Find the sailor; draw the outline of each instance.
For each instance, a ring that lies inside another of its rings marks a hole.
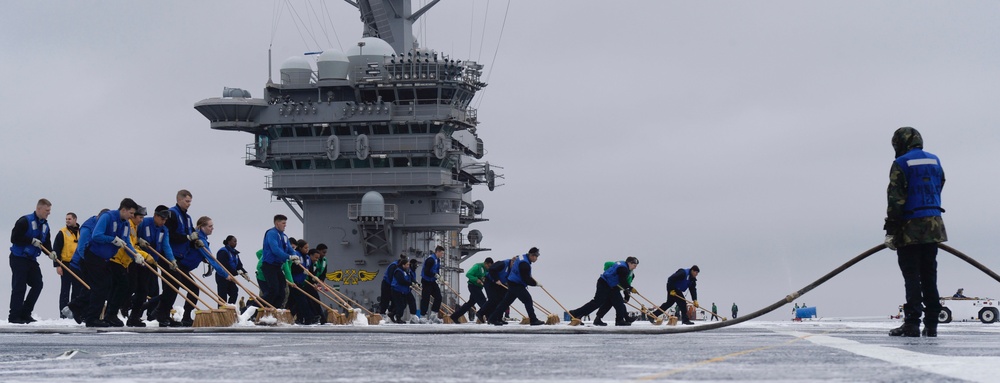
[[[110,260],[108,268],[111,279],[111,288],[105,312],[104,320],[113,327],[122,327],[126,324],[118,318],[118,314],[123,305],[127,309],[131,304],[131,296],[136,290],[139,277],[139,268],[146,268],[141,264],[133,265],[133,254],[143,258],[145,263],[152,263],[152,258],[137,245],[137,229],[147,213],[145,207],[139,206],[131,218],[126,221],[129,226],[128,235],[128,242],[133,250],[132,254],[123,248],[119,248],[117,252]],[[142,295],[146,294],[145,283],[139,285]],[[133,323],[133,327],[145,327],[145,323]],[[124,317],[129,318],[128,310],[124,310]]]
[[[402,316],[405,308],[409,306],[411,315],[416,315],[415,306],[415,299],[412,293],[411,288],[415,274],[411,273],[411,263],[400,260],[397,268],[394,269],[390,284],[392,289],[393,309],[389,318],[395,323],[403,323]]]
[[[328,315],[324,307],[317,302],[322,300],[318,290],[328,290],[325,283],[327,271],[327,262],[325,257],[328,247],[323,242],[310,252],[311,264],[309,271],[315,278],[311,277],[312,281],[305,284],[308,289],[304,289],[315,299],[310,299],[309,303],[312,307],[314,312],[319,314],[319,324],[326,324]]]
[[[439,276],[440,264],[440,259],[445,255],[445,248],[439,245],[435,250],[424,262],[421,272],[421,292],[420,311],[429,323],[441,323],[439,312],[441,304],[442,295],[437,280]],[[434,300],[433,304],[429,303],[432,297]]]
[[[80,240],[71,260],[67,265],[72,271],[85,280],[88,279],[83,272],[83,262],[85,250],[88,246],[95,226],[99,217],[110,209],[104,208],[96,215],[89,218],[81,225],[79,236]],[[89,289],[83,288],[73,292],[70,301],[67,305],[60,313],[67,317],[72,317],[79,324],[83,323],[84,311],[88,305],[90,292]]]
[[[481,308],[477,314],[477,318],[478,322],[486,323],[489,317],[496,308],[503,300],[506,294],[506,289],[510,267],[515,262],[518,257],[515,257],[508,260],[503,260],[496,262],[488,268],[487,273],[485,287],[487,298],[485,306]]]
[[[700,271],[699,266],[695,265],[687,269],[679,269],[667,279],[666,287],[668,294],[668,298],[666,302],[659,306],[659,308],[653,312],[653,315],[658,317],[676,303],[677,307],[676,311],[680,312],[680,317],[683,324],[688,325],[695,324],[689,320],[686,301],[683,294],[686,290],[690,289],[693,303],[695,307],[699,307],[697,297],[696,278]],[[650,321],[655,320],[650,317]]]
[[[231,275],[240,275],[246,277],[246,272],[239,256],[240,252],[234,248],[238,242],[235,236],[229,234],[226,238],[216,256],[218,261],[227,271]],[[238,287],[234,281],[228,280],[216,273],[215,278],[217,285],[218,295],[230,305],[235,305],[237,301],[239,293]]]
[[[606,300],[596,312],[593,324],[597,326],[606,326],[607,324],[603,322],[603,318],[613,307],[611,300]],[[604,263],[604,270],[607,270],[617,263],[613,261],[609,261]],[[630,272],[627,278],[630,287],[634,278],[634,273]],[[633,322],[636,317],[626,316],[625,320],[629,323]],[[624,300],[626,303],[628,300]]]
[[[627,310],[624,303],[630,296],[634,289],[631,285],[629,277],[638,264],[637,258],[631,256],[622,261],[616,262],[602,273],[598,279],[594,298],[581,307],[569,312],[572,317],[578,318],[588,315],[608,301],[616,311],[616,326],[630,326],[631,322],[627,321]],[[600,326],[605,324],[597,319],[594,324]],[[624,292],[624,301],[619,291]]]
[[[326,279],[326,275],[328,271],[328,263],[327,259],[328,247],[325,243],[321,243],[316,246],[317,254],[314,260],[312,273],[320,279],[317,283],[323,284]]]
[[[284,233],[287,223],[287,217],[278,213],[273,219],[274,227],[267,230],[264,236],[262,253],[260,263],[260,268],[263,279],[261,287],[263,292],[263,300],[274,305],[280,305],[285,299],[285,288],[286,280],[282,268],[288,260],[300,258],[293,250],[288,238]]]
[[[116,255],[121,248],[128,247],[132,251],[128,254],[137,254],[134,249],[129,238],[130,227],[128,222],[135,213],[139,206],[136,202],[129,198],[121,200],[118,210],[111,210],[104,213],[98,218],[89,241],[82,261],[83,271],[86,276],[86,282],[90,285],[89,296],[83,317],[87,327],[108,327],[112,326],[103,318],[106,314],[104,311],[106,302],[114,285],[109,261]],[[137,255],[131,260],[138,263],[144,263],[145,259],[141,256]]]
[[[732,313],[732,318],[735,319],[737,318],[738,311],[738,307],[735,302],[734,302],[731,309]]]
[[[379,303],[379,314],[386,314],[391,302],[393,301],[392,296],[393,296],[392,289],[392,280],[394,277],[396,269],[399,268],[402,263],[407,263],[408,261],[405,254],[401,254],[399,258],[396,261],[392,262],[388,265],[383,277],[381,284]]]
[[[68,265],[72,260],[73,255],[79,245],[80,226],[77,221],[78,217],[75,213],[71,212],[66,214],[65,219],[65,225],[56,235],[53,244],[53,251],[58,255],[60,260],[64,265]],[[60,277],[61,284],[59,298],[59,302],[60,318],[66,319],[68,317],[61,312],[67,307],[71,297],[84,288],[69,272],[65,272],[57,262],[52,262],[56,272]]]
[[[466,273],[468,280],[468,287],[470,294],[470,298],[457,310],[453,313],[450,317],[454,323],[458,323],[460,317],[471,310],[475,304],[481,309],[485,306],[487,299],[483,292],[486,278],[487,270],[492,266],[494,262],[492,258],[488,257],[483,262],[474,264]]]
[[[307,276],[304,271],[312,268],[313,264],[313,255],[319,252],[314,249],[309,249],[307,244],[298,248],[303,249],[307,249],[305,256],[302,256],[291,265],[291,270],[293,282],[299,289],[290,289],[291,296],[290,299],[294,304],[291,311],[296,318],[296,324],[311,325],[320,323],[321,317],[319,311],[316,311],[312,301],[305,295],[315,296],[315,291],[310,284],[307,283]],[[300,240],[300,245],[304,243],[304,240]]]
[[[198,277],[190,272],[196,269],[202,262],[206,262],[221,276],[227,281],[233,281],[233,276],[228,273],[224,267],[211,257],[210,243],[208,242],[208,238],[214,231],[214,224],[211,218],[203,216],[197,220],[195,233],[199,238],[192,242],[192,246],[184,257],[178,261],[178,266],[180,273],[186,274],[191,279]],[[187,295],[188,299],[184,305],[184,311],[181,323],[183,327],[189,327],[194,324],[191,314],[195,307],[187,301],[195,302],[200,291],[198,286],[190,282]],[[172,306],[175,299],[170,299],[168,303]],[[188,279],[183,277],[182,281]]]
[[[534,311],[532,298],[526,286],[539,286],[536,281],[531,275],[531,264],[538,260],[540,253],[538,247],[532,247],[529,252],[516,258],[510,270],[508,277],[508,289],[503,300],[494,311],[490,314],[489,323],[500,326],[506,324],[502,320],[502,315],[508,309],[510,305],[515,299],[519,300],[525,305],[525,309],[529,317],[529,322],[531,326],[541,325],[545,323],[537,318]]]
[[[8,319],[9,323],[25,324],[33,322],[32,312],[43,287],[42,277],[37,257],[43,253],[42,248],[51,249],[51,244],[49,228],[47,218],[51,211],[51,202],[43,198],[37,201],[35,212],[22,216],[17,220],[11,233],[11,247],[10,264],[12,275],[11,286],[10,309]],[[55,252],[49,257],[55,259]]]
[[[138,238],[137,243],[140,249],[153,254],[153,259],[164,275],[171,270],[176,272],[178,267],[169,242],[169,231],[165,225],[171,214],[168,208],[162,204],[155,208],[154,216],[144,218],[137,229]],[[147,320],[156,320],[156,308],[160,300],[159,287],[159,278],[148,268],[137,268],[138,274],[137,279],[137,293],[132,297],[131,310],[126,325],[132,327],[145,325],[140,319],[144,310],[148,311]],[[138,293],[142,289],[138,284],[145,284],[145,294]],[[169,327],[171,319],[165,321]],[[179,322],[174,321],[176,326],[180,326]],[[147,300],[147,296],[152,298]]]
[[[886,238],[885,243],[889,249],[897,251],[898,264],[903,276],[906,302],[903,308],[904,324],[888,332],[890,336],[916,337],[921,335],[919,327],[922,310],[924,327],[923,336],[937,337],[938,316],[941,308],[937,286],[937,264],[936,259],[938,244],[948,240],[942,217],[941,191],[945,182],[945,174],[937,156],[923,150],[923,141],[919,132],[911,127],[902,127],[895,131],[891,141],[896,157],[891,166],[887,191],[887,217],[885,221]]]
[[[169,208],[170,215],[165,224],[169,232],[168,239],[175,260],[180,263],[192,249],[192,243],[199,239],[195,229],[194,223],[188,212],[192,202],[192,193],[184,188],[176,192],[176,205]],[[163,280],[159,302],[156,309],[156,319],[160,327],[176,327],[186,323],[193,324],[193,320],[178,322],[169,316],[178,293],[169,287],[168,282],[179,281],[181,286],[174,286],[179,289],[183,287],[188,293],[188,297],[194,299],[190,291],[198,291],[198,287],[190,278],[186,278],[182,269],[180,267],[166,270],[173,278],[167,278]]]
[[[413,294],[411,288],[411,293],[409,297],[403,297],[411,314],[411,323],[420,323],[420,319],[417,315],[417,305],[416,298]],[[409,260],[409,270],[407,270],[408,275],[411,282],[411,286],[417,286],[417,281],[418,279],[416,271],[421,263],[417,259],[413,258]]]
[[[964,290],[963,288],[959,288],[955,294],[954,293],[953,298],[957,298],[962,299],[968,298],[963,294]]]

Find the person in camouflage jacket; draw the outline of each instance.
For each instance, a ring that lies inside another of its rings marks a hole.
[[[897,251],[898,263],[904,279],[906,302],[904,306],[904,325],[890,331],[890,336],[920,336],[920,318],[923,311],[924,336],[936,336],[938,316],[941,308],[937,286],[937,244],[948,240],[941,214],[945,211],[941,206],[941,193],[945,180],[944,171],[937,156],[923,150],[923,141],[919,132],[910,126],[896,129],[892,139],[896,158],[891,167],[887,192],[887,217],[885,221],[886,238],[885,243],[888,248]]]

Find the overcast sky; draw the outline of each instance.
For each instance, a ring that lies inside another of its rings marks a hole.
[[[1000,216],[996,155],[1000,69],[1000,3],[987,1],[686,2],[512,1],[500,39],[507,1],[444,0],[423,17],[414,32],[424,47],[486,64],[489,86],[476,97],[488,162],[504,167],[505,185],[492,192],[477,188],[473,197],[485,201],[482,246],[494,249],[471,259],[510,257],[537,245],[542,251],[534,276],[570,309],[591,298],[603,261],[639,257],[635,285],[646,296],[662,302],[666,277],[680,267],[701,266],[699,302],[719,304],[724,314],[735,301],[745,314],[776,301],[882,241],[891,134],[900,126],[914,126],[924,135],[925,149],[940,156],[948,179],[943,196],[950,245],[1000,271],[994,239]],[[0,206],[0,221],[11,226],[43,197],[53,201],[52,230],[60,229],[65,212],[74,211],[83,219],[130,196],[143,206],[172,205],[178,188],[193,192],[192,215],[214,217],[213,250],[227,234],[237,235],[249,266],[273,215],[290,211],[263,189],[266,172],[243,165],[250,134],[214,131],[192,105],[202,99],[221,96],[223,86],[244,88],[259,98],[268,75],[267,48],[273,43],[273,78],[285,58],[311,51],[352,47],[362,34],[357,10],[346,2],[293,1],[282,3],[234,1],[133,2],[5,1],[0,29],[0,124],[4,201]],[[801,298],[823,316],[888,316],[905,300],[895,254],[884,250]],[[996,282],[943,251],[939,256],[939,290],[946,296],[963,286],[967,295],[1000,297]],[[42,263],[46,285],[35,313],[47,319],[56,316],[58,280],[48,261]],[[0,308],[8,308],[10,269],[1,266]],[[532,294],[552,311],[558,307],[538,289]],[[288,233],[299,237],[302,225],[290,220]]]

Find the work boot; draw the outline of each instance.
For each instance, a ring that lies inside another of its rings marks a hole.
[[[126,326],[131,327],[146,327],[146,325],[141,319],[137,318],[129,318],[126,323]]]
[[[536,318],[537,319],[531,319],[529,323],[531,326],[535,326],[544,325],[545,323],[545,322],[540,320]]]
[[[904,323],[904,324],[897,328],[890,330],[889,333],[890,336],[916,337],[920,336],[919,324]],[[936,336],[936,327],[934,332]]]
[[[689,320],[685,320],[681,322],[683,323],[681,324],[688,325],[694,325],[694,323]]]
[[[937,327],[938,323],[935,317],[933,320],[924,320],[924,327],[921,333],[924,337],[937,337]]]
[[[181,322],[179,322],[171,318],[166,318],[157,320],[158,322],[158,327],[182,327],[182,326]]]
[[[454,315],[457,313],[452,313],[454,314],[449,315],[450,318],[453,324],[459,324],[459,316]]]
[[[496,320],[491,320],[487,323],[497,326],[502,326],[507,324],[507,322],[502,320],[498,320],[500,319]]]
[[[626,320],[624,321],[616,321],[615,325],[618,326],[631,326],[631,322],[629,322]]]
[[[92,319],[94,320],[90,320],[86,321],[86,327],[104,328],[111,327],[111,325],[104,321],[99,319]]]
[[[193,320],[191,317],[191,312],[189,311],[185,311],[182,318],[181,322],[180,322],[183,327],[192,327],[193,325]]]
[[[598,318],[593,321],[593,325],[598,326],[607,326],[607,323],[603,322],[600,318]]]
[[[113,316],[109,318],[105,318],[104,322],[108,323],[111,327],[124,327],[125,325],[126,324],[116,317],[118,316]]]
[[[24,315],[21,319],[23,324],[29,324],[37,321],[29,314],[28,315]]]
[[[61,317],[65,319],[73,319],[75,318],[74,314],[70,308],[68,307],[70,306],[64,306],[60,311]]]

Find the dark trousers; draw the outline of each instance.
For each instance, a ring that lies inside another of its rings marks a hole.
[[[128,276],[128,269],[120,264],[113,262],[109,262],[108,268],[111,279],[111,288],[108,300],[107,309],[105,315],[105,320],[116,318],[120,309],[124,304],[127,298],[129,298],[133,289],[134,291],[134,286],[130,286],[130,280]]]
[[[132,265],[128,271],[129,285],[133,287],[131,300],[126,303],[130,309],[129,319],[140,319],[143,310],[143,306],[149,297],[156,294],[149,291],[150,285],[150,278],[157,278],[146,266]]]
[[[196,302],[200,290],[196,284],[192,282],[190,273],[180,268],[176,270],[172,270],[166,268],[161,268],[161,272],[166,272],[175,278],[165,277],[176,288],[186,290],[188,299],[192,302]],[[176,300],[177,292],[168,285],[164,280],[157,309],[157,321],[164,321],[168,319],[172,308]],[[188,320],[192,319],[190,315],[195,306],[185,300],[184,309],[184,315],[183,319]],[[180,282],[180,286],[177,285],[174,279]]]
[[[416,315],[416,303],[414,295],[410,292],[403,292],[392,290],[393,304],[393,311],[391,314],[393,319],[400,320],[406,307],[409,307],[411,315]]]
[[[481,318],[488,318],[504,299],[506,293],[506,289],[494,283],[486,283],[485,288],[487,299],[486,305],[480,309],[478,313]]]
[[[239,293],[239,289],[236,283],[223,278],[216,274],[215,279],[217,286],[218,295],[229,304],[235,305],[237,301]]]
[[[84,311],[83,320],[88,322],[100,319],[113,286],[109,262],[96,255],[88,249],[85,254],[82,264],[86,277],[86,281],[91,287]]]
[[[615,309],[615,322],[623,322],[627,311],[625,308],[625,302],[620,294],[607,283],[603,278],[597,278],[597,289],[594,293],[594,299],[592,299],[581,307],[575,310],[571,310],[570,314],[577,318],[589,315],[596,310],[598,310],[597,318],[602,318],[613,306]],[[599,309],[604,307],[608,307],[602,314]]]
[[[82,321],[85,309],[88,307],[90,290],[85,287],[81,284],[79,289],[75,288],[73,290],[71,298],[67,305],[74,315],[74,319]],[[89,280],[84,270],[77,269],[72,270],[85,281]],[[72,266],[67,265],[68,267],[73,268]],[[83,267],[82,263],[79,267]]]
[[[393,295],[390,283],[383,280],[380,287],[379,308],[379,314],[385,314],[390,304],[393,300],[394,295]]]
[[[292,314],[296,316],[298,320],[309,319],[319,314],[318,312],[314,312],[312,302],[301,290],[305,290],[304,287],[305,283],[297,285],[299,289],[293,288],[290,289],[290,301],[295,302],[291,307]]]
[[[468,283],[468,288],[470,292],[470,299],[454,312],[454,317],[460,317],[470,310],[471,310],[474,305],[478,305],[481,309],[485,306],[487,299],[483,292],[483,286],[478,286],[472,283]]]
[[[510,305],[515,300],[519,300],[524,304],[527,315],[531,321],[538,321],[534,311],[532,298],[527,289],[527,286],[516,283],[509,283],[507,292],[503,299],[494,311],[490,314],[489,321],[494,322],[500,321]]]
[[[653,312],[653,316],[659,316],[668,309],[675,304],[677,304],[677,310],[680,314],[681,321],[685,322],[689,321],[687,306],[687,302],[683,298],[674,296],[669,294],[666,302],[660,305],[658,309]]]
[[[264,284],[261,286],[264,291],[262,298],[272,305],[278,308],[282,308],[285,297],[285,286],[287,282],[280,266],[265,262],[261,266],[261,270],[264,275]]]
[[[438,283],[434,281],[421,280],[421,286],[422,290],[421,294],[420,311],[424,316],[428,316],[428,308],[430,305],[430,311],[437,313],[440,309],[442,297]],[[434,298],[434,301],[432,305],[430,303],[430,298]]]
[[[937,286],[937,267],[936,256],[938,247],[936,243],[901,246],[897,251],[898,264],[903,275],[906,301],[903,308],[904,314],[904,322],[910,324],[919,324],[922,311],[924,315],[924,323],[936,324],[941,308]]]
[[[9,320],[18,321],[22,318],[30,318],[32,312],[40,294],[43,284],[40,268],[36,258],[21,257],[10,254],[10,265],[12,273],[11,286],[12,286],[10,302]]]
[[[62,308],[67,307],[72,297],[80,293],[80,291],[85,289],[82,284],[78,281],[67,271],[63,268],[60,278],[61,285],[60,289],[59,302],[60,318],[64,318],[61,312]]]

